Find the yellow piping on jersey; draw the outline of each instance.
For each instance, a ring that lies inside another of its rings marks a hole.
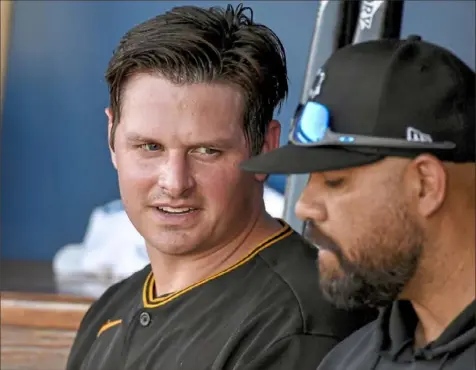
[[[283,228],[260,243],[256,248],[240,261],[226,269],[173,294],[164,297],[154,298],[154,279],[152,271],[148,275],[144,284],[143,291],[143,303],[145,308],[153,308],[161,306],[186,293],[195,288],[221,276],[235,269],[249,261],[266,248],[287,237],[293,233],[293,229],[289,225],[285,224]]]
[[[122,323],[122,319],[120,319],[118,320],[108,321],[104,324],[103,325],[99,330],[97,334],[97,337],[99,337],[103,332],[112,327],[118,325]]]

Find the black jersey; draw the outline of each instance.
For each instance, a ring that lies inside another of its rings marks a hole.
[[[154,277],[149,266],[110,288],[90,308],[83,319],[68,360],[67,370],[235,370],[240,369],[253,370],[315,370],[325,354],[345,337],[375,317],[373,311],[348,312],[335,309],[321,297],[316,264],[317,252],[286,224],[280,231],[263,242],[234,266],[178,292],[164,297],[155,297]]]

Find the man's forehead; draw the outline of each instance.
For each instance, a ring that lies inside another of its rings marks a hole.
[[[227,135],[235,135],[236,124],[241,128],[243,120],[243,100],[241,92],[228,85],[203,83],[187,85],[177,85],[159,76],[141,75],[135,77],[127,84],[123,98],[121,121],[142,131],[153,130],[156,125],[166,130],[173,129],[193,131],[195,135],[208,131],[217,132],[220,136]]]
[[[238,142],[245,141],[241,121],[229,119],[223,120],[213,120],[199,119],[194,116],[187,115],[171,117],[166,117],[158,115],[153,116],[135,117],[132,120],[130,116],[123,117],[117,129],[122,132],[126,140],[133,142],[155,142],[163,144],[172,143],[176,145],[182,144],[187,146],[194,145],[202,145],[226,147],[236,146]]]

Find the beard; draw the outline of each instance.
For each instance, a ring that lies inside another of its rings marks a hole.
[[[362,307],[383,307],[396,300],[415,273],[417,269],[422,251],[423,234],[420,228],[407,215],[403,208],[390,210],[384,217],[377,217],[370,232],[354,239],[354,243],[349,249],[350,258],[343,254],[343,249],[330,238],[325,235],[311,222],[307,222],[303,236],[320,250],[325,250],[334,254],[338,262],[340,268],[329,267],[319,262],[320,278],[320,286],[324,296],[338,308],[351,309]]]

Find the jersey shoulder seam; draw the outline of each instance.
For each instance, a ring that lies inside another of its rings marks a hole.
[[[268,268],[273,274],[275,276],[284,284],[291,293],[298,308],[301,322],[302,333],[300,334],[311,334],[313,333],[308,333],[305,329],[304,324],[304,320],[303,309],[301,305],[301,303],[297,296],[295,291],[294,290],[290,285],[269,263],[266,259],[261,256],[261,254],[257,254],[260,259]],[[289,334],[291,335],[295,335],[299,333],[292,333],[294,334]]]

